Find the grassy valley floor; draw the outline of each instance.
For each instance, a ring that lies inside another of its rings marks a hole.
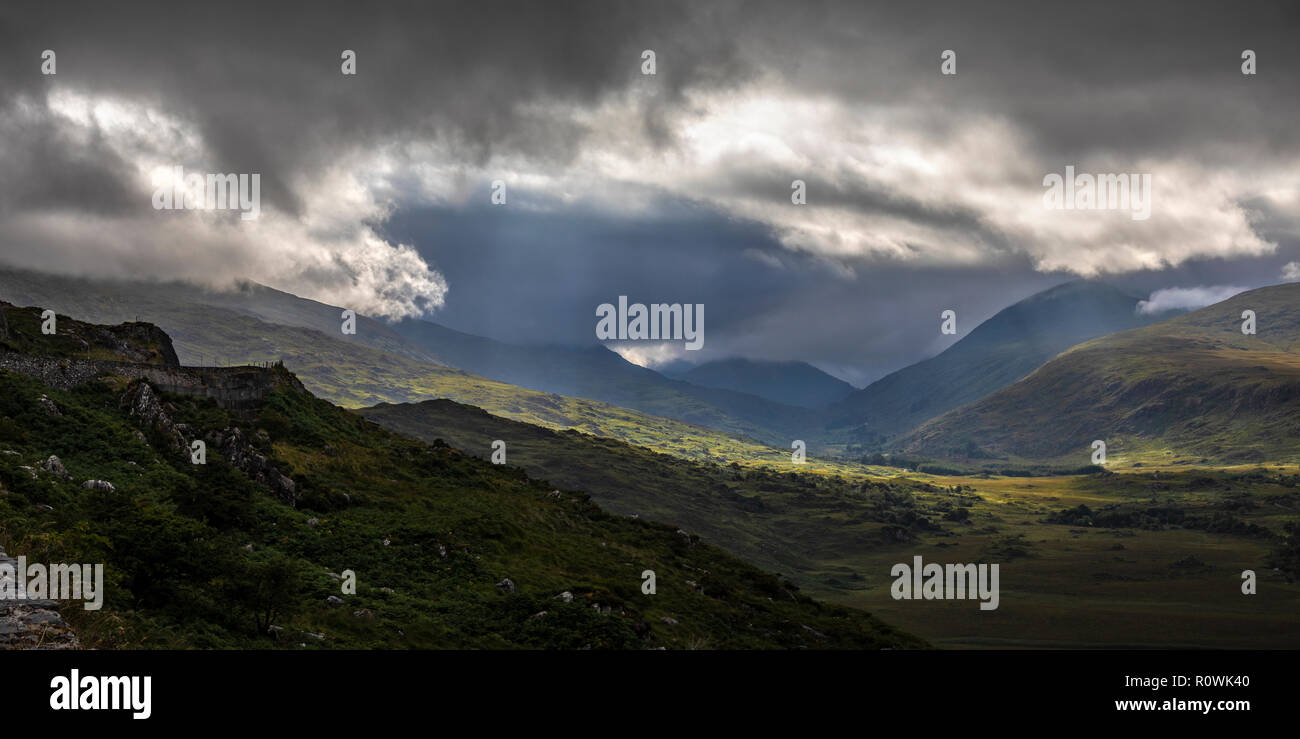
[[[946,531],[920,535],[917,541],[841,559],[828,559],[822,569],[803,578],[805,590],[814,596],[864,609],[943,648],[1300,648],[1300,583],[1290,582],[1268,564],[1276,544],[1249,528],[1256,525],[1275,532],[1300,512],[1296,467],[1269,467],[1262,473],[1255,466],[1207,470],[1131,469],[1115,475],[1038,478],[915,476],[938,487],[970,486],[979,499],[969,499],[969,522]],[[893,600],[889,568],[918,554],[928,563],[996,562],[1000,564],[1000,605],[995,611],[979,611],[978,601]],[[1240,528],[1240,533],[1196,529],[1159,520],[1180,518],[1199,517],[1195,525]],[[1243,595],[1241,573],[1251,568],[1258,576],[1257,595]],[[946,493],[915,493],[924,504],[942,503]],[[1094,512],[1092,517],[1059,514],[1082,505]],[[848,579],[850,573],[869,573],[860,583]]]

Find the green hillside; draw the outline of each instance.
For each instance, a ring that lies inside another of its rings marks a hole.
[[[42,315],[42,309],[33,307],[19,307],[0,300],[0,352],[38,354],[51,357],[134,362],[168,365],[178,365],[178,359],[168,336],[152,324],[135,322],[107,326],[85,323],[64,315],[54,315],[49,323]]]
[[[0,270],[0,297],[15,303],[41,306],[100,323],[141,320],[155,323],[174,337],[185,361],[211,363],[238,361],[251,356],[289,361],[296,345],[279,347],[270,325],[297,332],[312,331],[331,340],[329,354],[344,361],[337,365],[289,365],[323,396],[347,406],[416,399],[384,396],[381,383],[367,382],[376,375],[366,372],[357,394],[342,390],[330,373],[349,370],[348,351],[356,352],[355,364],[373,364],[373,349],[402,358],[388,374],[400,385],[411,385],[433,365],[461,370],[497,384],[617,406],[786,447],[794,438],[812,439],[821,424],[811,411],[732,391],[703,387],[668,378],[630,363],[601,345],[584,348],[514,345],[463,333],[424,320],[409,320],[395,326],[357,315],[355,335],[340,332],[342,309],[251,283],[221,292],[178,283],[149,284],[72,278],[13,270]],[[259,331],[241,338],[233,335],[232,326]],[[468,403],[476,400],[467,396],[450,396]]]
[[[445,398],[487,409],[496,415],[552,428],[573,428],[688,458],[724,462],[781,464],[790,460],[789,440],[776,449],[744,436],[751,427],[741,423],[726,431],[595,401],[529,390],[435,363],[381,324],[359,319],[358,336],[374,328],[377,342],[393,350],[378,349],[339,332],[335,323],[330,333],[299,326],[271,323],[248,314],[202,302],[185,302],[176,285],[134,292],[95,282],[76,282],[77,289],[58,291],[61,279],[0,270],[0,295],[19,294],[41,305],[106,322],[134,320],[139,317],[158,324],[173,338],[178,356],[184,364],[227,365],[282,361],[315,395],[347,408]],[[310,309],[311,301],[286,302],[285,294],[271,291],[277,298],[255,301],[276,318],[295,321],[291,310],[303,310],[314,320],[321,320],[321,313]],[[202,300],[227,300],[226,293],[195,295]],[[255,293],[266,288],[247,288]]]
[[[1161,323],[1100,338],[1072,348],[1014,385],[927,423],[897,443],[907,453],[949,458],[1058,460],[1067,463],[1087,464],[1094,439],[1106,441],[1108,463],[1188,463],[1297,462],[1300,452],[1300,284],[1286,284],[1249,291],[1215,305]],[[1257,317],[1257,335],[1242,334],[1242,312],[1252,309]]]
[[[397,324],[394,328],[415,345],[438,356],[444,363],[503,382],[531,389],[594,400],[750,437],[769,444],[786,445],[794,438],[810,438],[822,423],[813,411],[748,393],[671,379],[654,371],[632,364],[616,353],[598,344],[589,347],[533,346],[509,344],[459,332],[428,321],[410,320]]]
[[[590,492],[601,505],[614,512],[676,523],[752,563],[797,577],[819,568],[827,554],[848,557],[916,536],[917,531],[941,529],[938,522],[944,511],[919,506],[909,483],[868,477],[866,468],[809,463],[796,466],[786,454],[784,463],[747,467],[696,462],[572,430],[556,431],[497,417],[477,408],[441,400],[399,405],[381,405],[358,411],[364,416],[402,434],[432,442],[442,440],[473,455],[488,459],[494,439],[506,442],[506,463],[524,468],[531,476]]]
[[[1210,647],[1289,648],[1300,646],[1294,615],[1300,604],[1300,559],[1297,555],[1298,468],[1168,469],[1047,477],[915,474],[887,479],[853,471],[831,475],[813,468],[749,469],[695,463],[602,438],[530,427],[447,401],[430,402],[365,409],[360,412],[399,432],[431,440],[441,439],[485,457],[492,439],[507,441],[507,461],[553,483],[583,487],[607,510],[673,522],[765,568],[782,572],[822,599],[867,609],[939,645],[966,648]],[[994,562],[1002,564],[1003,604],[994,612],[973,611],[970,602],[897,602],[890,596],[891,567],[918,554],[938,562]],[[1247,567],[1259,573],[1260,596],[1242,596],[1240,573]]]
[[[38,562],[104,562],[109,592],[104,610],[90,613],[71,603],[61,609],[87,647],[303,648],[912,648],[923,644],[858,611],[815,603],[785,583],[669,525],[607,514],[582,492],[556,489],[515,469],[495,466],[445,446],[405,439],[307,393],[286,369],[269,368],[269,393],[252,419],[240,419],[203,397],[158,394],[110,373],[80,386],[56,389],[23,374],[0,370],[0,547]],[[207,440],[207,464],[191,464],[187,441]],[[344,592],[338,579],[347,569],[356,574],[356,594]],[[657,594],[642,593],[643,570],[657,575]]]
[[[1085,340],[1143,325],[1154,319],[1136,313],[1137,299],[1101,282],[1075,281],[1038,293],[1004,309],[937,356],[892,373],[826,409],[832,440],[859,444],[868,449],[881,447],[886,441],[948,411],[981,398],[1019,380],[1061,352]]]

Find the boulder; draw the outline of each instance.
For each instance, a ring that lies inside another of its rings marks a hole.
[[[69,474],[58,456],[52,455],[41,465],[44,470],[60,478],[68,478]]]

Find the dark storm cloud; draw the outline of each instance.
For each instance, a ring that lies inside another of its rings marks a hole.
[[[939,309],[958,309],[962,334],[1009,302],[1072,277],[1113,268],[1114,278],[1139,293],[1171,285],[1265,284],[1296,258],[1299,201],[1251,195],[1248,214],[1141,229],[1131,223],[1090,240],[1050,223],[1020,227],[1019,196],[1039,194],[1042,175],[1068,165],[1154,168],[1176,213],[1214,213],[1215,197],[1256,179],[1281,182],[1278,164],[1300,159],[1300,52],[1294,43],[1300,12],[1290,3],[1119,3],[589,2],[5,4],[0,18],[0,218],[27,216],[0,247],[35,267],[43,256],[98,269],[107,257],[89,246],[50,251],[77,217],[121,218],[110,238],[123,270],[173,277],[222,270],[329,300],[348,298],[395,315],[441,296],[438,276],[391,297],[387,286],[432,264],[451,286],[436,318],[461,329],[519,341],[590,342],[595,305],[625,294],[651,302],[706,302],[709,337],[703,355],[809,359],[858,383],[944,348],[935,328]],[[276,229],[184,273],[174,273],[174,241],[217,242],[211,231],[190,234],[173,219],[164,234],[132,177],[141,151],[177,151],[193,135],[209,171],[261,172],[263,205],[284,219]],[[727,109],[726,94],[748,92],[789,104],[739,126],[818,126],[785,157],[740,149],[701,166],[689,126]],[[145,133],[113,131],[110,120],[69,121],[62,94],[132,103],[163,121]],[[327,186],[361,159],[384,154],[382,173],[360,172],[361,203],[345,202]],[[481,206],[496,169],[517,167],[508,210]],[[948,167],[928,181],[896,163],[931,156]],[[592,192],[643,196],[649,209],[594,204]],[[809,209],[791,216],[788,183],[808,180]],[[366,241],[372,229],[393,244],[410,244],[427,263]],[[958,76],[937,74],[943,49],[957,51]],[[39,75],[40,53],[58,51],[58,76]],[[1240,75],[1242,49],[1258,52],[1259,75]],[[639,75],[642,49],[657,51],[657,76]],[[824,118],[798,119],[807,102],[831,101]],[[342,49],[357,52],[357,76],[339,74]],[[626,163],[622,180],[592,165],[612,158]],[[242,254],[278,254],[242,275]],[[429,196],[430,165],[450,183]],[[1156,266],[1124,257],[1151,254]]]
[[[595,307],[625,294],[630,301],[702,303],[707,307],[705,349],[684,357],[696,362],[739,355],[760,359],[800,358],[861,385],[956,341],[938,333],[939,313],[950,308],[959,311],[961,335],[1008,304],[1070,278],[1037,273],[1021,259],[982,269],[922,269],[900,265],[861,265],[851,280],[806,255],[790,254],[759,224],[737,222],[712,213],[667,206],[668,219],[649,221],[618,219],[591,213],[557,215],[513,211],[500,216],[488,208],[406,210],[389,222],[390,237],[426,245],[421,252],[437,264],[453,286],[436,320],[460,330],[520,343],[594,344]],[[756,250],[778,256],[779,263],[753,258]]]
[[[725,83],[744,74],[718,29],[687,16],[686,6],[675,3],[588,2],[198,3],[155,2],[118,6],[102,3],[7,4],[1,11],[0,102],[9,108],[22,98],[39,105],[51,83],[147,101],[155,99],[197,123],[221,170],[263,173],[264,198],[292,213],[300,206],[287,182],[292,174],[327,161],[337,148],[432,136],[448,137],[467,161],[482,161],[500,150],[520,152],[544,161],[566,159],[577,145],[583,131],[564,122],[540,119],[525,108],[528,103],[585,105],[626,84],[639,69],[641,50],[652,47],[667,58],[656,77],[663,105],[672,104],[683,87],[703,81]],[[58,77],[37,75],[42,49],[58,53]],[[351,78],[338,73],[344,48],[358,53],[358,74]]]
[[[1142,152],[1153,147],[1173,151],[1224,137],[1257,147],[1295,150],[1300,134],[1292,123],[1300,106],[1300,51],[1293,41],[1300,24],[1300,5],[1281,2],[1198,3],[1173,0],[1164,2],[1049,3],[1026,1],[986,3],[926,3],[923,10],[906,3],[765,3],[748,5],[739,25],[746,41],[741,47],[781,70],[796,88],[855,99],[926,99],[936,106],[929,125],[947,126],[965,110],[998,113],[1023,122],[1045,153],[1069,153],[1100,147]],[[936,75],[941,49],[958,53],[958,74],[954,79]],[[1240,73],[1241,51],[1257,51],[1260,74],[1248,78]]]

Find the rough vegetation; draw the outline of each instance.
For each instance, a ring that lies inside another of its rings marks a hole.
[[[108,375],[69,389],[55,389],[22,374],[0,370],[0,543],[37,561],[104,562],[109,597],[102,612],[62,608],[84,647],[492,648],[878,648],[923,646],[921,641],[856,610],[815,602],[791,583],[742,562],[675,526],[606,513],[582,492],[552,486],[440,445],[400,437],[304,391],[286,369],[268,369],[280,378],[253,418],[231,412],[210,398],[145,390],[141,380]],[[180,441],[211,440],[205,465],[194,465],[180,450]],[[641,592],[645,569],[656,574],[657,594]],[[275,474],[293,482],[293,496],[286,496]],[[355,594],[342,586],[354,574]],[[60,466],[42,465],[54,454]]]

